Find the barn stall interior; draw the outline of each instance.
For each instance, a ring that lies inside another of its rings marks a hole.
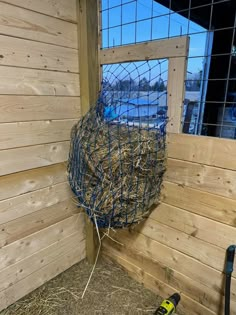
[[[117,263],[133,278],[157,295],[167,297],[178,291],[182,297],[177,312],[190,315],[219,315],[224,313],[226,249],[236,243],[236,91],[235,87],[236,53],[235,33],[236,25],[236,5],[234,0],[104,0],[99,2],[90,0],[27,1],[8,0],[0,2],[0,232],[0,309],[7,314],[21,314],[18,308],[3,310],[74,265],[83,266],[85,257],[93,265],[99,248],[102,257]],[[236,278],[232,272],[230,300],[231,314],[236,314]],[[65,314],[50,308],[51,300],[47,300],[45,314]],[[112,274],[121,270],[104,262],[104,268]],[[77,314],[95,314],[96,310],[79,308]],[[154,305],[153,298],[148,297],[145,303]],[[133,288],[127,287],[126,292],[132,294]],[[81,283],[86,284],[81,272]],[[75,314],[68,308],[67,314]],[[22,314],[28,314],[25,307]],[[155,311],[147,309],[142,313]]]

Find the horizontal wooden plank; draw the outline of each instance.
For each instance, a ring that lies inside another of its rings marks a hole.
[[[158,222],[166,225],[183,232],[193,237],[212,244],[223,248],[225,250],[230,244],[234,244],[236,237],[236,228],[217,222],[201,216],[164,203],[162,203],[151,213],[150,218]]]
[[[30,68],[44,69],[69,72],[79,73],[78,62],[78,51],[74,49],[58,46],[37,42],[16,38],[8,36],[4,36],[0,35],[0,52],[1,56],[0,61],[0,65],[21,67]]]
[[[54,243],[31,256],[27,257],[19,262],[4,269],[0,271],[0,292],[6,289],[27,277],[36,272],[45,266],[54,261],[56,264],[56,260],[60,258],[63,254],[65,254],[74,250],[81,255],[81,261],[85,256],[85,241],[83,233],[80,231],[77,232],[59,241]],[[74,245],[77,244],[77,246]]]
[[[5,246],[11,243],[27,236],[65,219],[78,212],[78,208],[72,200],[69,199],[50,206],[24,216],[18,218],[14,220],[0,225],[0,248]]]
[[[220,167],[233,170],[236,170],[236,141],[229,139],[224,139],[208,137],[188,135],[184,134],[175,134],[169,133],[167,139],[168,156],[172,158],[177,159],[204,164],[212,166]]]
[[[226,197],[236,200],[236,183],[235,179],[236,173],[235,171],[218,168],[195,163],[172,159],[169,158],[167,162],[167,170],[165,175],[165,179],[170,182],[188,186],[194,188]]]
[[[0,293],[0,310],[5,308],[13,303],[42,285],[46,282],[55,277],[61,273],[75,264],[79,262],[84,258],[83,253],[81,254],[80,250],[77,245],[71,252],[66,252],[59,257],[54,261],[39,269],[38,270],[22,280],[18,282],[14,285],[5,290]]]
[[[136,229],[146,236],[163,244],[170,247],[180,251],[185,254],[190,256],[203,263],[218,270],[223,272],[225,264],[225,250],[217,246],[213,245],[195,237],[194,234],[187,234],[163,224],[161,224],[154,220],[148,219]]]
[[[12,123],[8,123],[0,124],[0,150],[33,145],[63,141],[70,140],[70,135],[72,126],[78,121],[76,120],[48,120],[46,121],[22,122]]]
[[[68,21],[74,22],[76,23],[77,21],[76,10],[76,0],[56,0],[58,1],[44,0],[37,1],[27,0],[22,1],[20,0],[4,0],[4,2],[22,7],[31,10],[38,12],[58,18]]]
[[[17,68],[5,66],[0,66],[0,77],[5,79],[1,81],[0,90],[0,94],[6,95],[6,94],[29,95],[48,95],[71,96],[80,96],[79,83],[79,75],[77,74],[50,71],[29,69],[23,68]]]
[[[83,230],[84,226],[84,213],[73,215],[63,220],[43,229],[39,231],[7,245],[0,249],[0,270],[16,263],[52,244],[59,241],[68,236],[81,230]]]
[[[57,45],[62,46],[74,48],[78,48],[77,33],[77,25],[48,16],[43,15],[32,11],[23,9],[19,7],[0,2],[0,27],[2,35],[6,35],[48,43]]]
[[[224,281],[224,275],[223,273],[204,264],[189,256],[152,239],[140,233],[136,233],[135,231],[130,231],[122,230],[115,233],[111,233],[112,238],[113,238],[122,244],[127,248],[128,252],[134,250],[142,254],[142,253],[149,258],[159,262],[168,268],[171,268],[188,277],[223,295],[224,293],[224,289],[223,285]],[[231,298],[232,300],[236,301],[236,279],[232,277]],[[213,259],[217,259],[216,257],[212,257]]]
[[[188,41],[188,37],[178,37],[165,40],[161,40],[132,45],[122,46],[114,48],[105,49],[101,50],[100,55],[100,64],[110,64],[126,62],[134,61],[147,60],[167,58],[176,57],[186,57],[186,49]]]
[[[68,182],[65,182],[44,188],[8,199],[0,201],[0,225],[16,219],[22,217],[40,210],[54,205],[64,201],[70,198],[73,196],[70,188]]]
[[[69,119],[74,118],[79,119],[81,115],[80,97],[66,97],[44,96],[30,96],[0,95],[0,122],[15,122],[20,121],[22,122],[27,121],[61,119]]]
[[[182,293],[213,311],[217,313],[223,313],[223,306],[222,302],[224,298],[221,294],[213,289],[211,289],[200,283],[182,274],[171,268],[169,268],[157,261],[153,260],[142,254],[130,248],[128,249],[125,247],[106,239],[103,243],[103,253],[112,257],[116,257],[117,256],[121,257],[130,263],[135,265],[140,268],[145,272],[150,274],[164,283],[174,288],[178,292]],[[232,310],[236,306],[236,302],[231,301],[232,305]],[[236,313],[236,307],[235,309],[235,315]]]
[[[66,166],[64,163],[59,164],[48,166],[37,169],[30,170],[0,177],[0,200],[6,199],[21,195],[51,186],[67,181]],[[14,202],[13,199],[11,205],[14,210]],[[4,209],[8,209],[6,204]]]
[[[162,191],[162,200],[166,203],[189,211],[214,220],[236,227],[236,200],[231,199],[227,198],[217,195],[192,188],[179,184],[172,183],[164,180]]]
[[[110,257],[122,266],[128,273],[131,277],[140,282],[146,287],[157,294],[163,297],[167,297],[171,295],[176,292],[176,289],[165,283],[160,280],[139,267],[135,264],[133,264],[123,258],[123,257],[115,255],[110,255]],[[190,310],[192,315],[200,315],[204,314],[211,315],[215,315],[216,313],[207,308],[186,296],[185,294],[181,293],[181,303],[178,305],[177,310],[186,314],[190,314]],[[109,252],[105,254],[109,256]]]
[[[70,144],[68,140],[64,142],[60,142],[51,144],[47,144],[34,146],[20,148],[5,150],[0,151],[0,175],[4,175],[35,168],[46,166],[59,163],[66,161],[68,157],[69,147]]]

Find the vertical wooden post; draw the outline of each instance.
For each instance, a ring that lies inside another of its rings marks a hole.
[[[185,82],[186,74],[187,60],[189,45],[189,38],[185,37],[186,40],[184,57],[173,57],[169,58],[168,71],[168,96],[167,94],[168,113],[169,121],[167,125],[167,131],[171,133],[182,133],[182,127],[181,123],[184,103],[185,91]]]
[[[98,22],[99,8],[97,0],[77,0],[78,22],[79,57],[80,86],[81,108],[83,116],[89,110],[90,106],[95,104],[98,96],[99,88],[99,74],[98,51],[98,47],[99,43],[98,38],[99,27]],[[86,252],[87,258],[90,263],[94,263],[96,256],[96,231],[94,226],[86,215]]]

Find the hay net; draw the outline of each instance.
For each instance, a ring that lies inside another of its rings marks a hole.
[[[103,67],[103,80],[99,97],[95,106],[92,106],[88,113],[72,128],[70,151],[68,165],[68,176],[70,185],[75,195],[79,207],[84,208],[88,216],[101,228],[122,228],[138,222],[148,216],[151,207],[158,203],[163,174],[165,170],[165,130],[167,118],[166,113],[166,82],[162,77],[167,71],[166,67],[161,71],[166,60],[158,61],[149,61],[115,65],[108,65]]]

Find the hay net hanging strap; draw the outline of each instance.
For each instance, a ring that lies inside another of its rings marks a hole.
[[[95,215],[99,229],[108,227],[119,228],[139,222],[148,216],[151,206],[158,203],[163,174],[165,169],[165,134],[167,117],[166,96],[167,59],[158,61],[150,61],[109,65],[103,67],[103,80],[99,97],[95,106],[91,104],[91,110],[72,128],[71,137],[71,142],[68,166],[69,182],[72,189],[77,198],[78,206],[84,208],[88,216],[93,220]]]

